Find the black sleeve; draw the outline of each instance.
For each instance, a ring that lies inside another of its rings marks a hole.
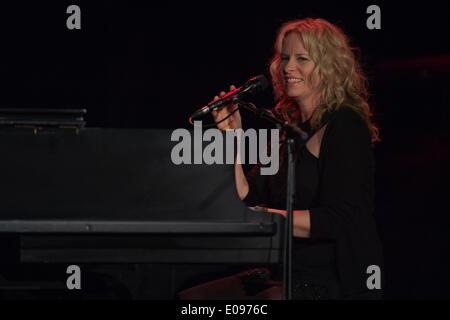
[[[334,119],[330,122],[323,139],[320,162],[321,170],[318,208],[309,208],[311,222],[310,239],[336,239],[342,236],[347,236],[352,233],[362,231],[360,226],[365,224],[364,220],[371,219],[373,204],[373,165],[371,141],[369,131],[364,121],[358,114],[351,110],[339,110]]]

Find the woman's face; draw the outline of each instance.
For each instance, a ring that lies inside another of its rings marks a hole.
[[[311,74],[315,67],[315,64],[310,57],[302,42],[299,34],[295,32],[290,32],[284,39],[281,54],[281,67],[282,77],[286,94],[289,97],[299,102],[305,102],[315,97],[318,93],[318,87],[320,80],[318,76],[313,77],[311,82],[309,80]]]

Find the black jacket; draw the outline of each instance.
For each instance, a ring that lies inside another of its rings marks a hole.
[[[364,120],[354,111],[347,107],[341,107],[327,118],[328,125],[325,130],[321,145],[317,169],[317,183],[314,183],[314,194],[306,195],[301,186],[309,181],[298,181],[303,178],[297,176],[297,194],[295,209],[302,210],[309,209],[311,222],[310,237],[309,241],[329,241],[334,243],[336,265],[342,296],[351,296],[368,290],[366,282],[370,274],[367,274],[367,268],[372,265],[378,266],[382,269],[382,251],[373,215],[374,211],[374,173],[375,167],[370,133]],[[285,170],[281,170],[274,176],[260,176],[257,168],[250,172],[248,178],[250,190],[244,201],[249,205],[261,204],[274,205],[278,207],[285,202]],[[273,183],[273,181],[283,181],[283,183]],[[275,192],[275,188],[280,189]]]

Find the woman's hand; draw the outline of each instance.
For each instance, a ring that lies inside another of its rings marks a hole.
[[[310,238],[310,231],[311,227],[310,222],[310,210],[294,210],[293,212],[294,236],[301,238]],[[287,211],[278,209],[262,207],[254,207],[254,211],[260,211],[272,214],[278,214],[283,216],[287,219]]]
[[[223,107],[212,111],[212,115],[219,129],[224,131],[227,130],[241,129],[242,127],[241,118],[237,105],[232,103]],[[239,196],[241,200],[245,198],[249,191],[249,186],[242,167],[241,163],[237,160],[235,163],[235,178],[236,188]],[[219,95],[220,96],[215,96],[213,101],[216,101],[226,94],[223,90]],[[234,85],[230,85],[230,91],[236,89]],[[230,115],[232,115],[222,122],[219,122]],[[239,157],[238,153],[235,158]],[[233,114],[230,113],[236,110]]]
[[[243,128],[242,127],[241,117],[239,111],[234,112],[231,116],[224,121],[218,124],[217,126],[220,130],[239,129]],[[220,121],[226,117],[238,107],[237,105],[232,103],[221,108],[212,111],[212,115],[216,123]],[[216,101],[220,99],[219,97],[223,97],[226,93],[223,91],[217,96],[215,96],[213,101]],[[230,85],[230,91],[236,89],[234,85]]]
[[[265,212],[274,214],[278,214],[284,216],[286,219],[287,213],[287,212],[288,211],[284,210],[269,208],[265,208],[266,210]]]

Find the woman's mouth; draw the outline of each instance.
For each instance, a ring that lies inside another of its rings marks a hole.
[[[300,78],[292,77],[286,77],[285,80],[287,84],[297,84],[303,82],[304,80]]]

